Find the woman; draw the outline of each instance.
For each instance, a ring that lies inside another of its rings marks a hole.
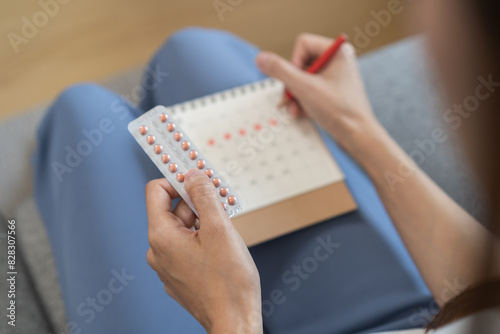
[[[417,167],[413,166],[413,172],[395,192],[388,184],[386,171],[396,171],[400,162],[408,160],[407,156],[387,134],[374,117],[365,95],[351,47],[344,47],[340,55],[319,75],[311,76],[299,69],[326,50],[332,41],[321,37],[305,35],[298,40],[290,63],[273,54],[261,53],[257,59],[258,66],[265,74],[282,80],[299,102],[289,105],[289,112],[295,115],[306,114],[314,119],[362,166],[373,182],[406,246],[434,297],[439,300],[446,279],[458,278],[467,287],[479,285],[464,293],[446,306],[436,320],[440,325],[489,307],[500,306],[500,262],[500,245],[497,239],[460,208]],[[146,189],[151,248],[148,253],[148,262],[158,273],[168,293],[195,316],[210,333],[237,332],[235,328],[245,328],[246,332],[261,333],[260,310],[260,290],[258,273],[244,245],[218,205],[216,193],[207,178],[195,170],[187,176],[186,185],[200,214],[200,231],[190,233],[186,228],[194,224],[194,218],[186,208],[170,214],[168,204],[171,197],[176,197],[175,191],[163,180],[152,181]],[[423,5],[428,25],[429,47],[443,80],[450,101],[460,101],[476,89],[478,75],[487,75],[492,85],[500,86],[500,74],[498,64],[499,28],[490,21],[495,14],[500,14],[500,5],[482,1],[426,1]],[[500,223],[498,202],[499,176],[498,136],[500,97],[498,93],[481,105],[479,113],[459,129],[470,160],[487,195],[490,212],[490,228],[496,232]],[[500,322],[497,318],[495,329],[490,327],[491,333],[500,331]],[[497,281],[483,283],[493,278]]]
[[[283,81],[299,102],[288,105],[289,112],[298,116],[305,114],[317,121],[336,143],[325,134],[326,143],[343,170],[360,210],[356,212],[253,248],[248,251],[215,198],[215,190],[204,176],[193,170],[186,174],[185,184],[200,216],[200,230],[190,231],[196,219],[183,200],[174,207],[171,200],[178,196],[164,179],[148,182],[146,199],[149,233],[144,223],[145,210],[141,190],[147,181],[160,175],[142,153],[126,131],[127,122],[157,104],[169,105],[263,78],[252,62],[259,51],[244,42],[224,33],[187,30],[173,36],[154,58],[144,80],[146,91],[140,109],[133,108],[116,95],[91,85],[76,86],[63,93],[51,108],[39,130],[40,143],[35,156],[36,199],[51,239],[72,331],[97,333],[102,332],[202,332],[202,328],[168,297],[158,293],[161,287],[144,260],[149,235],[148,262],[157,272],[168,294],[188,311],[209,333],[280,333],[364,332],[415,327],[409,320],[414,309],[433,303],[424,281],[437,302],[443,305],[447,302],[440,297],[446,281],[455,281],[472,288],[444,307],[437,319],[439,325],[499,304],[498,300],[485,299],[498,291],[498,282],[474,286],[498,275],[498,240],[451,200],[416,166],[412,166],[412,174],[393,191],[388,185],[385,171],[397,171],[399,162],[409,159],[375,119],[365,94],[352,47],[347,44],[320,75],[310,76],[299,69],[316,57],[332,42],[326,38],[306,34],[299,38],[290,63],[271,53],[260,53],[256,62],[262,72]],[[500,74],[496,60],[499,52],[496,42],[500,33],[493,19],[499,12],[498,5],[485,1],[425,1],[420,5],[429,31],[429,47],[441,75],[449,101],[460,101],[475,89],[477,75],[491,78],[490,85],[497,87]],[[497,193],[498,185],[495,125],[500,124],[494,108],[500,106],[500,97],[492,93],[478,112],[459,128],[464,145],[489,200],[491,232],[498,224]],[[297,275],[300,285],[283,296],[283,274],[317,247],[318,237],[331,246],[330,262],[308,277]],[[88,156],[77,159],[71,153],[83,137],[94,139],[95,144]],[[348,247],[354,243],[363,245],[364,253]],[[54,163],[62,161],[71,162],[67,170]],[[273,309],[262,303],[261,299],[273,301]],[[202,48],[203,60],[194,59]],[[368,276],[371,286],[361,286]],[[367,173],[369,181],[353,160]],[[194,39],[207,43],[189,43]],[[336,251],[336,241],[343,246]]]

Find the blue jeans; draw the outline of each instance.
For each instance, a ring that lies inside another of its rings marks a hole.
[[[180,31],[171,36],[154,57],[145,72],[142,84],[130,92],[141,99],[140,107],[134,107],[124,98],[94,84],[79,84],[66,89],[49,109],[38,130],[38,144],[34,157],[36,201],[50,238],[67,311],[70,329],[75,333],[203,333],[203,328],[187,312],[166,294],[158,277],[145,261],[148,244],[144,189],[147,181],[162,176],[127,131],[127,123],[155,105],[170,105],[264,78],[253,63],[259,49],[226,32],[192,28]],[[417,310],[431,305],[433,300],[395,229],[370,180],[349,156],[342,151],[328,135],[322,133],[324,140],[346,176],[347,183],[359,207],[356,211],[324,222],[251,248],[251,252],[261,275],[264,325],[266,333],[345,333],[408,328],[422,326],[425,322]]]

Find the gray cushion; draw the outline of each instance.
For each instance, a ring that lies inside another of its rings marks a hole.
[[[3,320],[0,325],[0,333],[66,333],[66,320],[64,307],[55,269],[50,246],[43,223],[40,218],[32,196],[31,161],[31,156],[35,143],[35,134],[36,128],[46,109],[45,104],[34,108],[16,117],[0,123],[0,151],[2,155],[0,162],[0,212],[10,218],[16,218],[18,231],[17,251],[18,267],[18,282],[16,298],[19,304],[17,324],[15,328],[7,325]],[[129,95],[135,85],[139,84],[143,69],[137,68],[104,82],[103,85],[124,95]],[[6,273],[6,257],[0,255],[0,269]],[[6,227],[6,220],[2,219],[0,223],[0,236],[4,237],[4,231]],[[0,279],[0,291],[5,291],[6,281]],[[6,298],[0,298],[0,305],[3,309]]]
[[[0,256],[0,268],[2,275],[0,282],[0,290],[2,294],[0,301],[0,307],[2,311],[2,319],[0,322],[0,333],[49,333],[50,327],[49,323],[46,319],[46,314],[43,310],[36,287],[34,285],[35,278],[24,260],[23,250],[17,241],[16,248],[16,290],[15,298],[16,312],[15,327],[8,325],[5,311],[8,306],[9,300],[6,295],[8,290],[8,286],[5,275],[9,271],[7,265],[7,257],[3,254],[8,248],[4,246],[7,240],[7,221],[5,217],[0,216],[0,241],[2,254]],[[20,224],[16,224],[16,230],[19,232],[18,228]]]
[[[436,81],[433,76],[423,48],[423,40],[419,38],[411,38],[363,57],[360,64],[368,95],[378,118],[382,124],[401,147],[409,154],[415,156],[415,160],[419,165],[448,195],[473,216],[480,220],[484,219],[485,213],[480,196],[470,172],[467,168],[464,157],[456,142],[456,134],[442,121],[442,117],[447,108],[438,98]],[[443,143],[433,141],[432,132],[436,129],[442,129],[448,131],[447,138]],[[427,143],[423,151],[417,143]],[[396,188],[405,184],[398,184]]]

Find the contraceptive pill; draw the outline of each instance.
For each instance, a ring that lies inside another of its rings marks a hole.
[[[227,183],[219,172],[215,169],[182,129],[175,121],[172,111],[162,106],[157,106],[129,123],[128,130],[136,140],[145,152],[193,211],[198,216],[197,212],[184,187],[185,173],[190,169],[197,169],[202,171],[212,182],[221,202],[221,206],[230,218],[243,209],[244,203],[231,186]]]

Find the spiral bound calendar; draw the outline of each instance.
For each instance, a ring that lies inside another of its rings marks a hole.
[[[192,140],[227,181],[245,201],[245,209],[231,220],[248,245],[253,245],[322,221],[329,218],[354,210],[356,206],[344,182],[343,174],[324,144],[314,124],[307,117],[293,118],[283,110],[278,110],[277,106],[282,97],[284,88],[282,83],[274,79],[268,79],[235,88],[169,107],[175,118]]]

